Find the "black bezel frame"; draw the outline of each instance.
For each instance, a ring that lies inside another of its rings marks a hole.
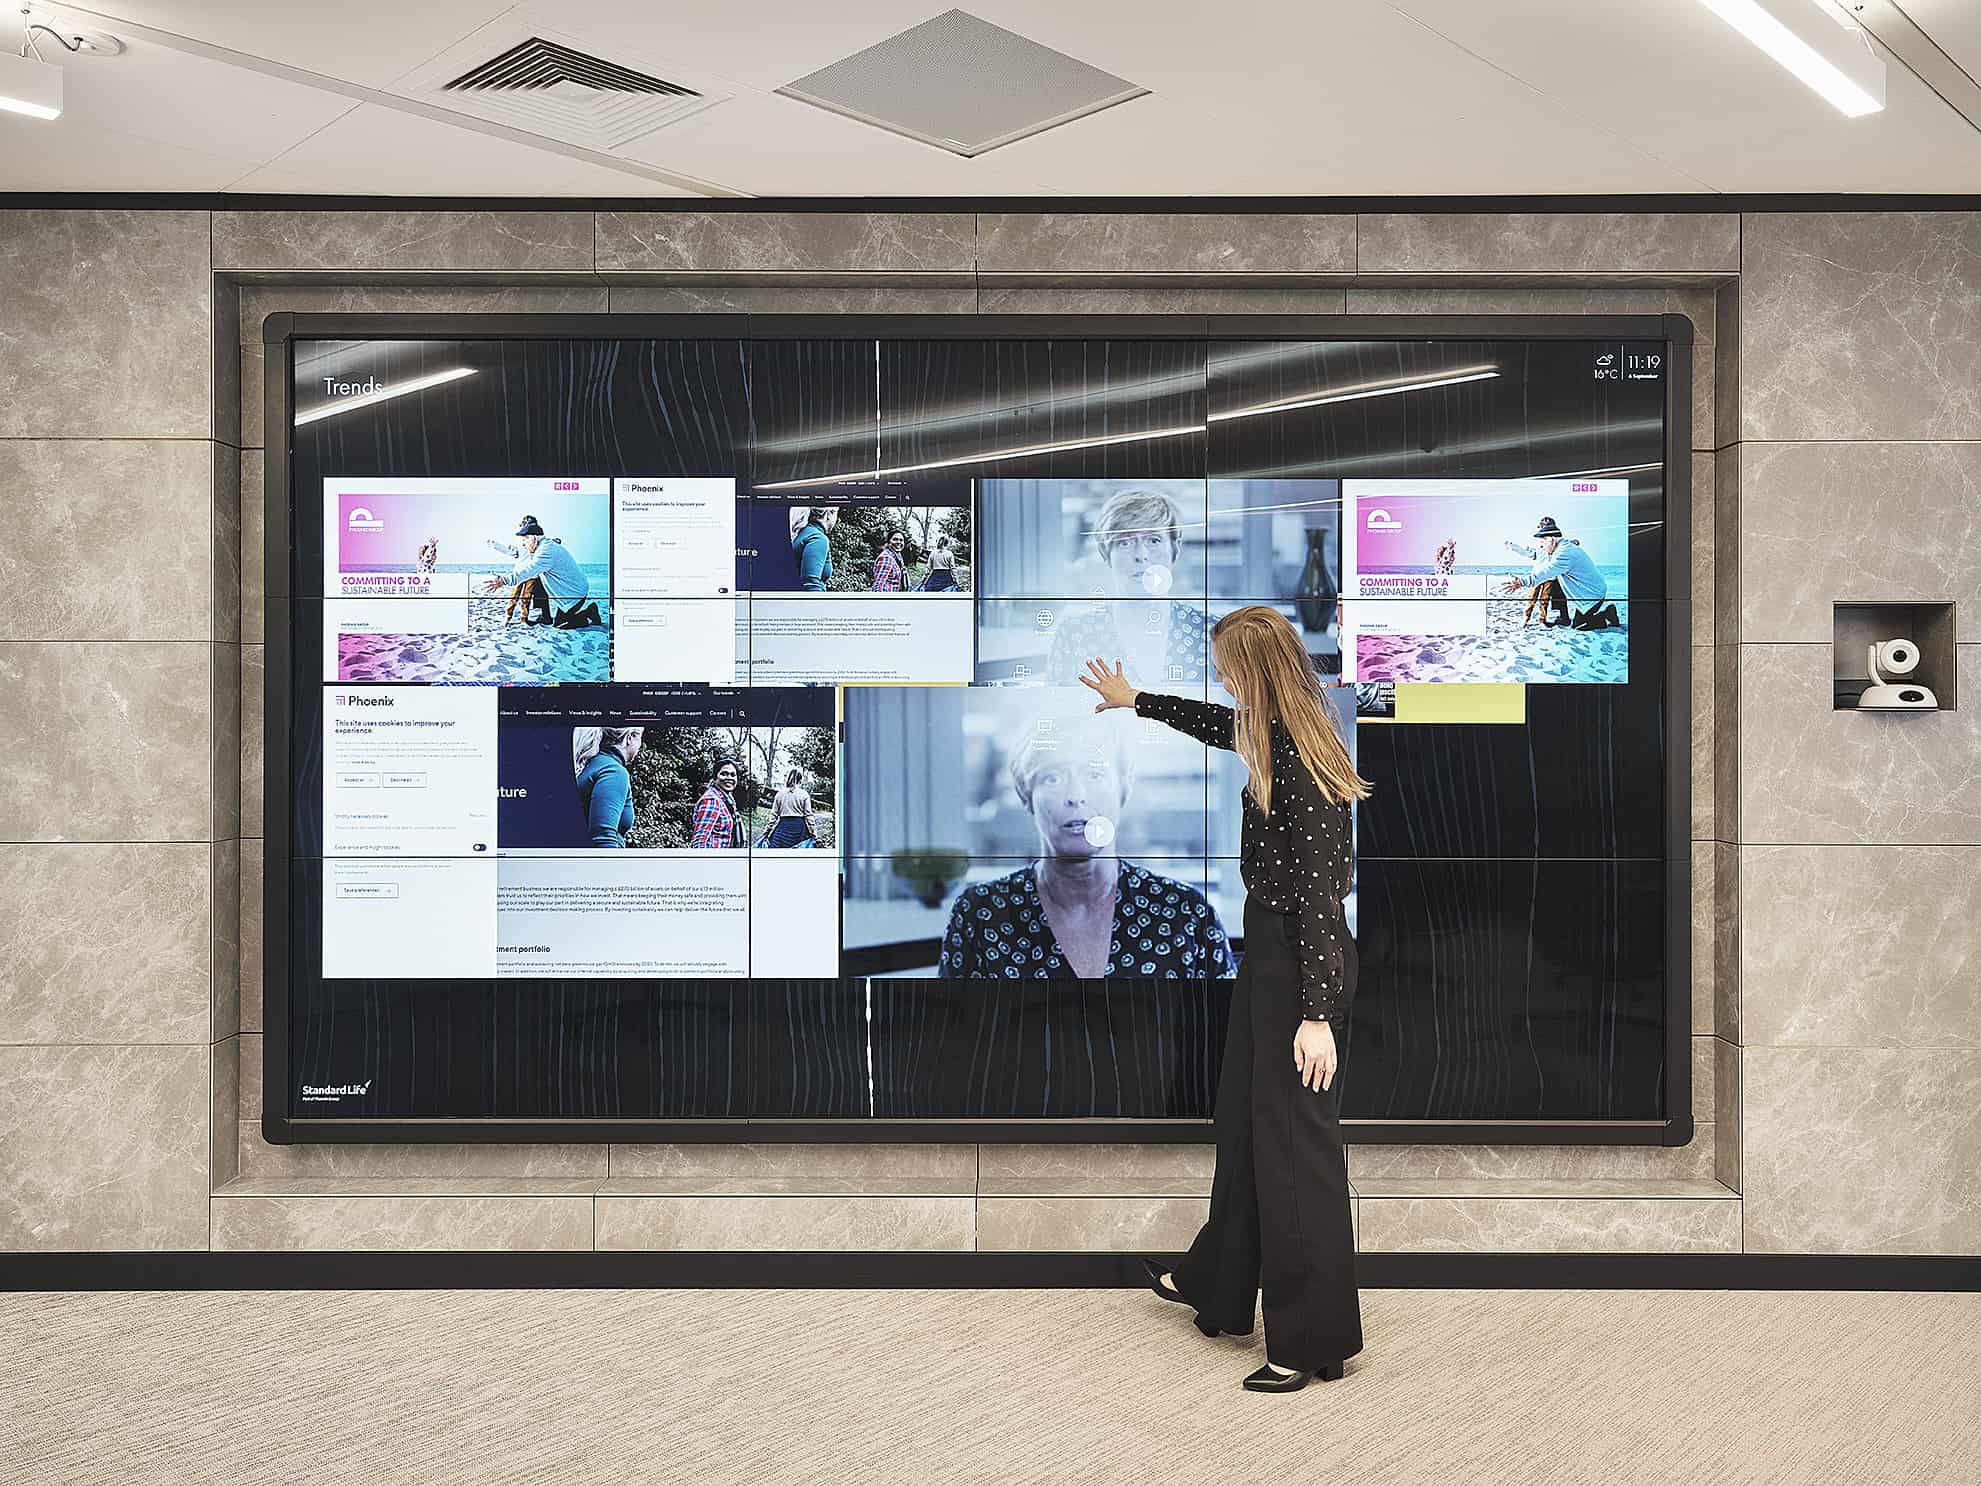
[[[772,1119],[300,1119],[267,1107],[268,1090],[288,1090],[288,826],[290,799],[289,471],[291,450],[292,345],[295,340],[728,339],[1097,339],[1304,341],[1514,339],[1665,341],[1665,664],[1666,1034],[1664,1119],[1616,1121],[1428,1121],[1343,1119],[1351,1144],[1686,1145],[1693,1139],[1691,1027],[1691,502],[1692,322],[1684,315],[1083,315],[433,314],[278,314],[264,320],[265,509],[263,1089],[262,1137],[270,1143],[883,1143],[888,1142],[1207,1143],[1215,1138],[1211,1120],[1035,1119],[1008,1120]]]

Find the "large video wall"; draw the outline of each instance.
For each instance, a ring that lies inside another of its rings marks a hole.
[[[1273,604],[1299,628],[1373,795],[1358,811],[1351,901],[1362,973],[1346,1050],[1344,1112],[1374,1133],[1532,1123],[1652,1130],[1669,1117],[1684,968],[1671,953],[1677,840],[1668,740],[1682,587],[1670,573],[1665,474],[1675,389],[1661,321],[1520,322],[1520,332],[1222,340],[1209,326],[1160,334],[957,326],[645,325],[599,319],[351,339],[305,319],[269,361],[287,381],[288,445],[271,463],[269,1132],[276,1138],[548,1138],[580,1122],[681,1122],[698,1135],[967,1121],[987,1137],[1059,1120],[1168,1134],[1210,1115],[1230,984],[1243,957],[1237,758],[1122,711],[1098,716],[1075,676],[1091,657],[1119,661],[1142,688],[1218,697],[1208,633],[1232,608]]]

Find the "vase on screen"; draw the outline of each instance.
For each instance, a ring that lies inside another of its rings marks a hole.
[[[1307,553],[1295,594],[1296,608],[1302,627],[1313,634],[1325,631],[1334,620],[1339,592],[1327,555],[1325,529],[1307,530]]]

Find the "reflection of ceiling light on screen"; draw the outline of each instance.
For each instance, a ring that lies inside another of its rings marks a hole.
[[[794,488],[892,476],[979,463],[1095,448],[1123,443],[1181,436],[1204,432],[1203,425],[1193,424],[1143,432],[1064,441],[989,452],[897,467],[863,470],[816,477],[758,484],[755,488],[763,490]]]
[[[1495,367],[1479,367],[1458,371],[1432,379],[1370,384],[1221,412],[1209,413],[1207,421],[1214,422],[1296,410],[1336,403],[1436,388],[1496,378],[1501,374]]]
[[[475,374],[474,368],[457,367],[418,378],[408,382],[381,387],[375,391],[335,402],[295,415],[293,423],[299,426],[399,397],[425,390]]]
[[[1842,12],[1824,0],[1704,0],[1700,2],[1847,117],[1858,118],[1884,109],[1885,63],[1874,52],[1864,31]]]
[[[1366,398],[1400,394],[1499,377],[1498,368],[1481,367],[1462,370],[1435,378],[1355,386],[1332,392],[1209,414],[1206,423],[1177,426],[1141,432],[1066,441],[994,451],[905,466],[862,470],[816,477],[758,484],[755,488],[765,490],[797,488],[923,472],[936,469],[1094,448],[1129,442],[1167,438],[1205,432],[1209,422],[1259,416]]]

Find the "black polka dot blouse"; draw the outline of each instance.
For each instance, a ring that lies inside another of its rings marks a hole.
[[[1272,816],[1261,815],[1248,788],[1243,793],[1241,876],[1250,898],[1288,918],[1300,970],[1303,1016],[1328,1021],[1340,1032],[1352,992],[1353,946],[1341,905],[1352,883],[1352,805],[1330,799],[1302,763],[1290,734],[1276,718],[1271,730]],[[1235,717],[1232,708],[1189,698],[1143,691],[1137,696],[1136,711],[1212,746],[1233,749]]]
[[[1195,888],[1123,860],[1118,867],[1117,892],[1106,977],[1217,978],[1234,976],[1236,969],[1224,928],[1211,904]],[[941,944],[937,975],[951,979],[1066,979],[1074,976],[1046,917],[1034,863],[1001,878],[968,887],[957,899]]]

